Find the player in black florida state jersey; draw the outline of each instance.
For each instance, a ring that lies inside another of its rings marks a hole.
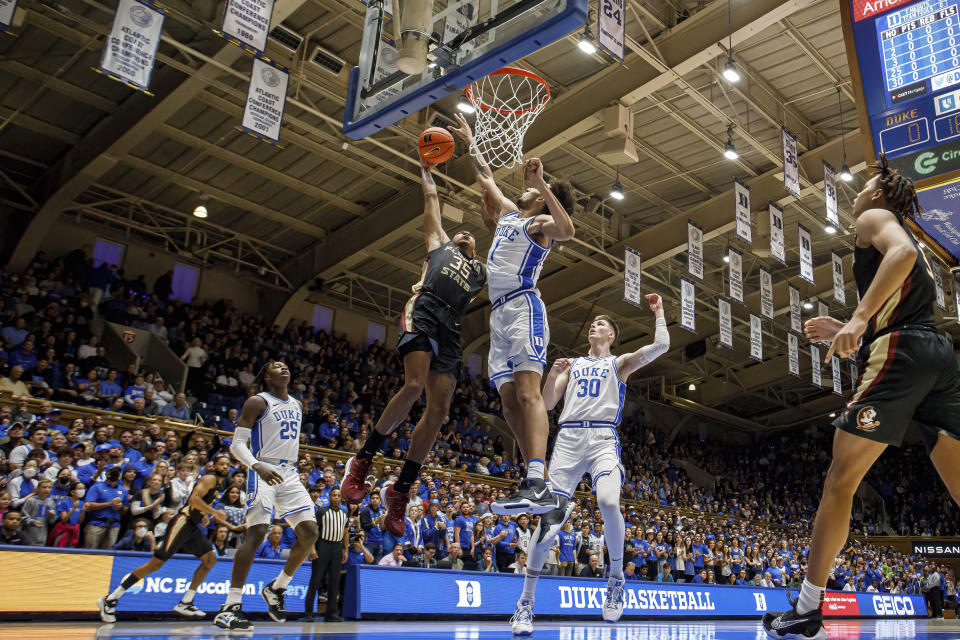
[[[476,255],[475,237],[467,231],[457,232],[451,241],[442,227],[438,194],[431,174],[432,166],[422,161],[422,182],[425,200],[424,229],[427,254],[420,281],[415,285],[402,317],[398,350],[404,359],[405,382],[403,386],[390,401],[360,451],[347,462],[341,489],[343,498],[350,503],[360,503],[365,495],[365,478],[373,458],[383,441],[409,413],[414,403],[426,388],[427,406],[413,433],[412,441],[397,482],[382,490],[382,500],[387,506],[386,527],[394,536],[403,537],[405,525],[405,513],[409,491],[449,409],[462,359],[461,334],[461,317],[470,301],[482,290],[486,282],[486,270]]]
[[[920,213],[914,183],[890,169],[882,154],[876,175],[869,180],[855,200],[856,234],[854,273],[861,300],[848,323],[828,317],[812,318],[805,323],[805,335],[813,341],[833,341],[824,361],[829,362],[834,353],[844,358],[857,351],[858,381],[846,409],[833,423],[836,428],[832,462],[827,474],[813,532],[806,577],[793,609],[784,613],[767,613],[762,620],[769,638],[827,639],[822,616],[823,593],[829,573],[848,536],[853,495],[868,471],[888,445],[900,446],[911,419],[917,422],[931,459],[954,499],[960,502],[960,369],[951,340],[937,333],[934,322],[935,285],[929,265],[903,219]]]

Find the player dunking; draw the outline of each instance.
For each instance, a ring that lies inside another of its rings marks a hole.
[[[475,238],[467,231],[458,232],[451,240],[443,230],[437,191],[431,172],[434,165],[421,161],[424,198],[424,231],[427,254],[420,279],[413,287],[414,294],[407,303],[401,322],[402,333],[398,342],[398,350],[404,359],[404,386],[390,401],[360,451],[345,466],[342,495],[350,503],[360,503],[365,495],[365,479],[374,455],[385,439],[408,414],[413,404],[426,388],[426,409],[414,430],[410,447],[396,483],[382,489],[382,499],[387,504],[386,527],[396,537],[404,536],[406,509],[410,490],[449,410],[462,360],[460,319],[470,301],[481,291],[486,281],[486,272],[475,251]]]
[[[276,517],[285,520],[295,531],[296,541],[280,574],[260,591],[268,606],[268,614],[276,622],[285,622],[284,597],[286,588],[293,575],[313,549],[318,535],[318,527],[314,517],[314,506],[306,489],[300,481],[298,472],[299,442],[303,411],[298,400],[288,395],[289,368],[282,361],[269,361],[258,374],[257,382],[265,391],[249,398],[244,403],[230,449],[231,454],[248,468],[246,532],[234,558],[230,589],[226,601],[214,619],[214,624],[223,629],[249,631],[254,628],[241,609],[243,588],[257,550],[262,542],[276,510]],[[246,447],[249,440],[253,449]]]
[[[118,600],[124,593],[147,575],[160,569],[173,554],[182,552],[191,553],[199,558],[201,563],[195,572],[189,588],[173,611],[187,618],[203,618],[207,614],[192,604],[197,589],[217,561],[217,556],[213,546],[199,526],[204,514],[212,515],[217,523],[226,523],[226,512],[211,508],[225,488],[230,466],[229,456],[219,455],[214,460],[213,473],[202,476],[197,482],[186,503],[169,523],[164,541],[154,550],[154,557],[125,576],[118,587],[108,595],[97,600],[101,620],[106,623],[116,622],[115,611]]]
[[[890,169],[883,154],[873,176],[855,198],[856,234],[854,274],[861,300],[847,324],[829,317],[816,317],[805,323],[805,335],[813,341],[833,341],[824,361],[829,362],[834,354],[844,358],[857,351],[858,340],[863,339],[856,356],[860,376],[846,409],[834,422],[833,458],[825,480],[822,497],[815,520],[806,577],[791,611],[765,614],[762,625],[771,639],[796,638],[824,640],[829,636],[823,626],[822,604],[827,577],[848,536],[853,496],[867,472],[888,445],[899,446],[912,419],[917,422],[931,458],[954,500],[960,503],[960,371],[951,340],[935,332],[935,284],[926,260],[903,220],[920,214],[920,208],[912,181]]]
[[[654,293],[645,296],[656,318],[654,342],[631,353],[615,356],[609,352],[618,335],[618,328],[610,317],[598,315],[589,326],[590,351],[586,357],[556,360],[547,377],[543,394],[546,410],[553,409],[562,396],[565,402],[558,421],[559,429],[549,466],[553,493],[570,500],[584,473],[590,473],[603,519],[610,564],[607,592],[602,607],[603,620],[611,623],[620,620],[625,603],[624,594],[623,556],[625,527],[620,508],[620,496],[624,475],[617,429],[621,419],[627,378],[636,370],[650,363],[668,350],[670,341],[660,297]],[[543,515],[533,536],[534,546],[530,549],[523,589],[510,624],[515,635],[530,635],[533,630],[533,609],[536,584],[544,563],[557,535],[572,510],[573,503],[565,501],[560,507]]]
[[[527,465],[527,474],[515,496],[491,504],[491,511],[508,515],[524,511],[541,514],[556,508],[559,503],[544,481],[545,458],[549,427],[540,389],[549,336],[545,307],[536,286],[545,260],[554,242],[568,240],[574,236],[574,226],[569,213],[574,205],[570,185],[555,179],[548,185],[544,179],[542,163],[536,157],[525,162],[525,177],[531,185],[515,203],[505,197],[497,186],[492,173],[476,149],[470,127],[461,114],[456,114],[460,128],[450,127],[468,146],[483,193],[481,211],[485,226],[494,235],[487,261],[489,295],[492,305],[490,316],[490,348],[488,362],[489,376],[501,396],[504,416],[516,438]]]

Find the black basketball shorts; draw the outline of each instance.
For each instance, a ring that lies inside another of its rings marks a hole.
[[[192,522],[186,514],[178,513],[169,523],[163,542],[154,551],[154,556],[161,560],[166,561],[173,555],[177,553],[187,553],[192,554],[199,558],[209,552],[214,550],[212,543],[208,540],[196,523]]]
[[[916,329],[901,329],[882,335],[862,347],[857,355],[858,380],[846,410],[832,422],[835,427],[864,438],[897,446],[901,445],[911,420],[918,422],[927,451],[933,449],[941,432],[960,440],[960,368],[950,340],[932,331]]]
[[[459,315],[451,308],[430,294],[421,293],[408,302],[401,319],[401,332],[398,342],[397,349],[402,357],[414,351],[426,352],[431,354],[430,374],[446,374],[456,378],[459,374],[462,363],[461,328]]]

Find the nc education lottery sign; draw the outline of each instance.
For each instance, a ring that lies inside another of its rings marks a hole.
[[[148,91],[156,54],[160,40],[165,14],[151,5],[137,0],[119,0],[110,33],[106,39],[98,71],[110,77],[144,92]]]

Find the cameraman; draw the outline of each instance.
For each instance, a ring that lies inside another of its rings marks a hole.
[[[349,546],[347,552],[347,559],[343,567],[348,567],[352,565],[374,564],[374,556],[364,545],[366,533],[360,531],[359,533],[351,534],[349,540]]]

